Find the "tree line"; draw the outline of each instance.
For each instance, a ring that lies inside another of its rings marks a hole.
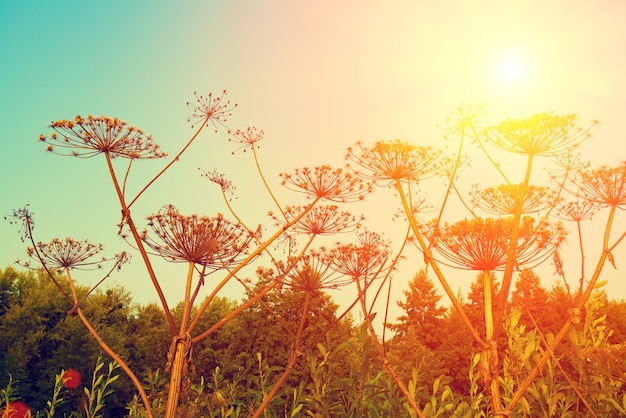
[[[65,302],[43,271],[20,271],[9,267],[0,272],[0,388],[13,379],[19,396],[34,411],[43,411],[52,393],[55,375],[62,369],[74,369],[86,378],[92,373],[97,359],[102,353],[96,341],[81,330],[82,325],[76,316],[68,315]],[[284,359],[290,348],[290,340],[285,337],[285,323],[288,328],[297,322],[302,295],[286,289],[280,294],[267,295],[261,303],[245,311],[195,348],[192,372],[189,377],[196,391],[194,395],[197,416],[219,416],[220,407],[239,405],[242,416],[260,401],[272,380],[284,367]],[[372,397],[361,399],[361,414],[371,412],[384,393],[390,403],[380,407],[379,413],[402,412],[401,398],[389,392],[380,360],[375,354],[361,324],[349,315],[320,342],[315,338],[337,319],[337,307],[327,294],[321,293],[313,304],[305,340],[313,340],[306,353],[307,361],[298,364],[269,409],[277,416],[292,407],[291,402],[296,401],[314,411],[339,415],[349,412],[349,401],[338,394],[352,392]],[[388,357],[402,379],[414,382],[416,395],[424,404],[432,400],[434,382],[448,388],[458,403],[472,400],[472,381],[473,357],[480,349],[462,325],[455,310],[444,305],[425,269],[413,275],[398,305],[404,313],[386,327],[389,332],[385,345]],[[164,401],[166,359],[162,355],[171,343],[164,313],[157,304],[138,305],[122,286],[95,291],[83,308],[105,339],[141,376],[155,406]],[[609,299],[600,289],[595,295],[586,323],[580,325],[556,354],[566,373],[580,383],[579,389],[587,393],[598,392],[598,382],[621,382],[626,374],[626,301]],[[566,289],[558,283],[549,289],[544,288],[535,272],[526,269],[520,273],[512,293],[511,310],[519,312],[515,330],[553,336],[570,306]],[[105,416],[126,416],[136,394],[131,381],[123,375],[112,385],[113,391],[106,401]],[[478,277],[463,300],[472,321],[484,322],[482,281]],[[237,301],[217,297],[203,319],[209,327],[235,308]],[[68,391],[65,404],[56,411],[67,414],[79,409],[86,396],[80,386]],[[323,373],[331,374],[337,404],[328,402],[334,394],[320,389]],[[556,375],[551,383],[552,387],[569,386],[563,376]],[[518,349],[508,337],[499,342],[510,350]],[[259,286],[269,279],[267,271],[259,270]],[[625,393],[620,384],[614,399]],[[180,304],[173,311],[177,317],[182,313]],[[601,329],[604,339],[592,336]],[[79,293],[87,293],[87,287],[79,287]],[[329,370],[319,366],[324,361]],[[570,386],[568,395],[575,397]]]

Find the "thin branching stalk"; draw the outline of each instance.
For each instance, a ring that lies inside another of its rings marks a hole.
[[[507,185],[511,184],[503,170],[498,162],[494,160],[485,147],[482,141],[481,142],[480,136],[476,130],[475,126],[471,123],[470,126],[475,140],[479,147],[482,152],[491,164],[498,172]]]
[[[367,314],[368,311],[365,299],[366,289],[363,288],[360,283],[360,278],[356,277],[354,280],[357,287],[357,296],[364,314],[364,319],[369,331],[371,341],[381,357],[382,360],[385,367],[396,384],[405,397],[407,401],[418,417],[425,418],[415,399],[411,395],[408,389],[399,377],[386,356],[384,348],[378,338],[372,322],[372,315]]]
[[[403,207],[413,232],[424,254],[425,259],[432,268],[439,280],[446,293],[450,299],[454,307],[459,314],[464,324],[474,339],[478,343],[483,347],[487,346],[485,342],[480,336],[475,328],[467,316],[462,306],[453,292],[433,256],[431,251],[426,243],[412,214],[408,203],[404,194],[400,180],[396,180],[395,185],[401,199]]]
[[[266,180],[260,165],[255,147],[252,147],[252,151],[254,158],[255,164],[260,177],[268,193],[282,215],[286,220],[286,216],[281,206],[277,200],[269,185]]]
[[[517,200],[513,217],[511,236],[507,257],[507,261],[505,267],[502,279],[502,284],[498,298],[497,306],[495,314],[494,327],[494,338],[498,337],[500,333],[506,305],[514,271],[517,261],[515,256],[517,248],[517,244],[524,201],[528,189],[533,163],[533,156],[531,153],[528,157],[525,174]]]
[[[390,273],[391,273],[391,268],[385,277],[384,277],[380,286],[376,293],[368,314],[372,315],[372,310],[379,293],[383,287],[384,283],[388,280],[388,286],[385,307],[384,324],[388,324],[389,306],[391,298],[391,293],[392,281]],[[411,228],[409,226],[402,244],[396,256],[390,265],[395,266],[399,261],[402,254],[409,240],[409,236],[411,232]],[[383,349],[386,339],[386,331],[388,327],[386,325],[383,329],[382,335]]]
[[[126,193],[126,187],[127,183],[130,173],[134,159],[130,158],[129,161],[123,180],[122,185],[122,193],[125,197]]]
[[[369,308],[366,314],[371,314],[375,304],[383,289],[385,284],[389,281],[388,291],[386,305],[385,303],[386,308],[385,321],[386,322],[388,307],[390,299],[389,297],[391,284],[391,274],[394,268],[399,262],[402,257],[402,254],[406,246],[409,241],[409,236],[411,232],[411,229],[409,225],[403,241],[400,248],[391,262],[390,267],[384,277],[382,278],[381,283],[375,293]]]
[[[463,126],[461,131],[459,143],[459,147],[455,157],[452,171],[449,173],[448,177],[449,183],[447,187],[445,192],[443,201],[441,204],[439,212],[436,218],[436,223],[435,227],[438,227],[443,215],[444,210],[447,204],[447,202],[451,194],[452,189],[456,190],[454,179],[455,179],[456,175],[461,163],[461,159],[465,136],[465,127]],[[464,201],[462,198],[461,200],[463,203]],[[457,193],[458,196],[458,190]]]
[[[220,290],[242,269],[246,266],[267,248],[272,243],[277,239],[289,228],[296,223],[322,198],[316,197],[301,213],[289,222],[284,225],[267,240],[248,255],[248,257],[241,261],[238,266],[228,273],[225,278],[216,285],[209,296],[203,302],[189,327],[188,331],[190,334],[197,324],[200,318],[204,312]],[[200,335],[208,336],[205,331]],[[197,342],[197,337],[193,339]]]
[[[579,248],[580,252],[581,266],[579,282],[579,289],[577,294],[581,294],[583,290],[584,285],[585,271],[585,262],[584,243],[582,233],[581,220],[576,221],[577,226],[578,238]]]
[[[27,216],[24,221],[28,237],[32,245],[38,260],[44,269],[46,273],[51,280],[59,291],[68,302],[73,304],[74,303],[72,299],[63,288],[52,273],[48,268],[44,260],[39,251],[34,239],[32,231],[32,226],[29,218]]]
[[[176,162],[177,162],[182,155],[189,147],[194,141],[202,131],[208,122],[212,115],[207,115],[205,119],[200,125],[200,126],[195,133],[186,144],[172,160],[158,173],[144,186],[130,202],[127,206],[127,209],[130,209],[135,202],[152,184],[172,166]]]
[[[115,353],[115,351],[108,346],[93,327],[82,311],[82,310],[79,306],[75,311],[78,316],[90,333],[98,343],[101,348],[121,367],[131,380],[139,393],[149,418],[153,416],[151,411],[150,402],[141,383],[137,377],[124,361]]]
[[[172,335],[177,335],[177,330],[173,318],[166,299],[143,244],[133,220],[129,209],[125,202],[125,198],[121,189],[114,170],[110,156],[105,153],[106,161],[122,210],[123,217],[121,227],[125,221],[128,225],[147,270],[165,313]]]
[[[597,416],[593,410],[591,405],[587,401],[581,392],[579,388],[569,375],[563,368],[559,360],[556,356],[553,351],[550,350],[550,346],[544,335],[532,314],[529,309],[525,310],[532,322],[539,336],[547,351],[549,351],[553,360],[580,400],[584,404],[591,416],[597,418]]]
[[[216,331],[246,309],[261,299],[271,290],[276,287],[280,279],[278,277],[250,298],[229,313],[205,331],[192,338],[192,343],[196,343],[202,340]],[[196,321],[200,316],[196,316]]]
[[[505,411],[510,415],[516,405],[521,399],[527,389],[539,374],[542,368],[551,357],[555,349],[567,334],[572,324],[572,319],[570,315],[547,349],[544,354],[515,393]],[[579,310],[583,308],[593,291],[602,271],[609,254],[609,240],[612,224],[617,206],[611,206],[610,211],[605,230],[603,241],[603,250],[600,255],[595,269],[585,292],[581,294],[575,307]]]
[[[259,418],[271,401],[276,395],[293,370],[298,360],[302,355],[303,352],[300,347],[302,335],[307,320],[311,296],[311,292],[305,292],[302,310],[302,315],[290,354],[286,368],[270,392],[265,395],[261,403],[253,415],[253,418]]]

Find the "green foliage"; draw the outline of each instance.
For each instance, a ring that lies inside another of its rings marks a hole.
[[[7,406],[11,402],[20,398],[17,395],[17,381],[13,377],[13,376],[9,374],[8,379],[6,386],[0,389],[0,401],[2,402],[0,406]]]
[[[64,378],[66,371],[61,369],[61,372],[55,377],[55,381],[52,398],[46,402],[47,407],[46,414],[46,418],[55,418],[56,409],[57,408],[67,401],[63,397],[66,391],[64,387]]]
[[[68,391],[62,384],[63,370],[58,374],[59,359],[66,365],[86,364],[79,367],[83,375],[88,375],[94,356],[85,351],[94,344],[89,338],[78,339],[80,326],[73,317],[65,315],[31,318],[37,312],[55,305],[54,292],[45,292],[46,281],[34,273],[19,273],[8,269],[0,277],[8,290],[0,334],[13,336],[22,348],[27,340],[51,370],[36,382],[42,388],[37,403],[27,398],[34,370],[14,362],[14,369],[23,373],[19,379],[8,371],[0,393],[3,404],[22,398],[40,416],[121,416],[114,403],[124,377],[116,375],[116,365],[98,361],[89,388]],[[298,379],[289,382],[264,412],[267,417],[284,416],[340,417],[345,416],[415,416],[383,368],[364,325],[354,330],[345,324],[306,350]],[[586,306],[582,323],[570,331],[568,340],[548,363],[526,392],[514,412],[515,416],[574,416],[588,412],[585,401],[598,416],[620,415],[625,410],[626,350],[623,345],[614,343],[613,325],[621,326],[623,319],[607,312],[609,304],[614,310],[621,306],[619,301],[609,301],[603,292],[597,291]],[[409,326],[406,338],[393,338],[387,345],[388,355],[426,416],[487,417],[489,395],[481,386],[477,368],[480,355],[463,357],[476,349],[464,328],[455,319],[455,311],[447,311],[437,324],[443,337],[437,350],[429,350],[420,343],[420,338]],[[232,355],[244,345],[232,345],[237,337],[250,342],[245,330],[265,331],[276,337],[256,345],[266,354],[280,337],[282,325],[268,320],[266,311],[258,306],[226,326],[198,347],[196,372],[180,410],[189,416],[226,417],[248,416],[260,403],[282,371],[277,356],[274,365],[263,355],[253,355],[254,366],[249,372],[235,364],[243,358]],[[95,293],[98,306],[84,308],[104,328],[113,329],[108,335],[114,344],[119,340],[122,352],[126,349],[134,364],[144,370],[144,385],[150,397],[153,412],[157,417],[164,411],[167,381],[159,370],[164,360],[153,351],[155,346],[167,347],[169,341],[162,311],[154,305],[135,308],[123,289],[112,289],[108,292]],[[538,329],[520,308],[509,313],[505,325],[504,354],[501,359],[504,372],[500,382],[504,405],[546,350],[542,338],[551,341],[552,333],[542,331],[551,325],[549,314],[535,318]],[[287,319],[290,308],[297,312],[298,300],[292,293],[284,291],[282,300],[269,298],[265,301]],[[205,314],[207,326],[232,308],[232,302],[218,298]],[[125,412],[129,417],[146,417],[138,398],[128,397]],[[448,371],[457,372],[455,364],[465,368],[465,386],[458,387]],[[10,328],[19,318],[29,322],[35,329],[23,329],[21,335]],[[0,355],[1,364],[7,365],[7,356],[15,352],[8,340],[2,339],[5,349]],[[322,319],[317,332],[321,333],[333,314],[332,309],[318,315]],[[57,341],[55,349],[34,348],[49,341]],[[50,325],[37,328],[36,321],[47,320]],[[561,292],[552,290],[548,295],[548,300]],[[232,371],[225,375],[223,366]],[[215,367],[207,372],[208,363]]]
[[[84,405],[84,409],[87,418],[100,418],[104,417],[101,413],[104,407],[104,399],[113,392],[112,388],[110,386],[120,377],[113,372],[120,366],[111,361],[109,364],[106,373],[100,373],[105,364],[99,356],[92,377],[91,388],[86,387],[83,389],[86,396],[86,401]]]

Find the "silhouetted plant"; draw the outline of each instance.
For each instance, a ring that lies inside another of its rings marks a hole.
[[[171,369],[166,392],[160,392],[159,402],[150,402],[134,374],[101,338],[80,309],[87,295],[78,295],[73,286],[73,270],[97,267],[110,260],[114,265],[94,288],[129,259],[125,252],[104,260],[101,246],[70,238],[37,244],[32,237],[33,217],[28,208],[16,209],[10,219],[22,224],[22,239],[32,243],[26,253],[47,271],[52,281],[70,304],[68,313],[78,315],[92,335],[133,380],[144,404],[132,411],[152,417],[153,411],[168,418],[193,414],[202,406],[225,415],[237,413],[265,414],[272,403],[295,415],[307,407],[309,413],[331,414],[341,410],[337,391],[327,391],[321,384],[330,382],[328,349],[320,344],[331,328],[358,303],[363,314],[362,345],[372,349],[361,359],[364,365],[376,351],[383,371],[368,363],[350,395],[355,404],[342,410],[348,414],[406,414],[422,416],[489,414],[500,417],[518,413],[567,411],[572,402],[587,402],[587,396],[576,390],[558,403],[563,383],[556,379],[558,370],[573,388],[577,388],[554,354],[572,326],[580,323],[606,261],[615,266],[613,251],[626,235],[611,236],[617,209],[626,207],[626,164],[592,169],[577,160],[574,150],[588,138],[596,122],[582,128],[574,114],[558,115],[549,112],[492,124],[483,123],[484,104],[461,105],[448,119],[444,134],[449,155],[428,146],[419,146],[398,139],[377,141],[371,147],[360,142],[346,151],[347,168],[334,168],[329,165],[299,168],[279,174],[280,186],[305,197],[305,203],[282,204],[266,178],[257,151],[265,133],[257,128],[229,129],[228,122],[237,104],[230,104],[225,90],[219,95],[196,95],[188,121],[195,130],[188,142],[131,197],[126,189],[135,160],[167,158],[148,134],[116,118],[88,116],[52,122],[53,134],[38,137],[52,154],[82,158],[103,155],[122,213],[118,231],[139,254],[159,299],[172,340],[166,363]],[[444,380],[436,378],[429,396],[418,395],[416,370],[408,382],[403,382],[387,358],[384,330],[380,338],[375,329],[375,302],[384,299],[383,286],[388,286],[382,323],[386,325],[393,277],[400,260],[421,261],[438,278],[456,313],[482,352],[471,361],[470,400],[456,399]],[[147,229],[139,231],[132,211],[135,202],[169,170],[207,127],[226,130],[227,139],[252,158],[263,188],[273,203],[269,215],[273,230],[259,223],[250,224],[237,212],[234,183],[216,169],[202,174],[219,188],[229,216],[183,215],[172,204],[147,217]],[[278,368],[267,374],[259,357],[259,389],[243,396],[245,405],[227,405],[218,368],[209,386],[202,378],[193,384],[189,372],[194,346],[256,303],[283,328],[291,344],[278,379],[271,385]],[[567,286],[560,248],[566,236],[562,223],[551,221],[553,217],[577,222],[581,260],[579,287],[557,335],[530,334],[518,326],[507,302],[515,272],[551,261]],[[393,189],[402,208],[389,214],[406,222],[404,235],[397,250],[382,235],[360,228],[365,219],[343,210],[342,204],[363,201],[375,185]],[[449,285],[447,268],[479,271],[482,279],[485,333],[479,332],[460,297]],[[313,301],[326,300],[325,291],[353,284],[357,288],[346,309],[322,332],[307,333]],[[172,313],[150,258],[155,255],[171,262],[187,263],[184,297],[176,318]],[[581,224],[603,209],[608,209],[601,251],[592,275],[586,280]],[[222,289],[232,281],[241,283],[248,297],[205,329],[201,319]],[[483,188],[475,185],[468,197],[463,192],[463,181],[472,167],[467,152],[469,141],[487,161],[475,161],[483,172],[491,167],[503,184]],[[264,299],[271,292],[288,292],[302,300],[294,324],[280,317]],[[288,395],[278,394],[297,362],[307,356],[313,377],[312,386],[301,385]],[[525,168],[516,182],[506,166],[497,161],[489,146],[523,159]],[[550,185],[540,185],[530,180],[539,159],[556,168]],[[355,241],[313,247],[320,239],[356,230]],[[257,267],[264,279],[255,287],[244,271],[262,256],[269,266]],[[443,181],[438,203],[421,190],[427,180]],[[68,278],[69,292],[56,280],[51,271],[61,269]],[[496,341],[506,331],[508,348],[503,351]],[[452,208],[454,199],[467,213],[459,218]],[[111,160],[122,159],[128,163],[123,173]],[[393,398],[401,391],[405,401],[399,409]],[[201,287],[207,286],[208,295],[196,304]],[[426,208],[434,208],[434,220],[425,221]],[[411,244],[421,257],[407,257]],[[496,272],[501,273],[500,290],[495,289]],[[562,198],[566,191],[576,198],[570,203]],[[286,254],[275,250],[283,243]],[[321,357],[310,354],[316,347]],[[478,383],[489,389],[483,394]],[[31,261],[22,264],[34,269]],[[494,217],[481,217],[483,211]]]

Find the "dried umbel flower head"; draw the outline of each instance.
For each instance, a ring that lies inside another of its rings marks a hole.
[[[329,250],[328,255],[331,258],[333,267],[338,273],[343,274],[355,280],[363,280],[366,284],[379,277],[386,270],[386,266],[390,253],[389,244],[379,234],[369,231],[365,231],[361,233],[357,233],[357,244],[339,244]]]
[[[221,190],[224,195],[230,195],[231,199],[235,197],[235,193],[236,187],[232,181],[226,178],[224,174],[217,171],[218,170],[214,170],[210,172],[203,172],[202,176],[207,178],[210,181],[220,186]]]
[[[61,120],[54,122],[49,126],[56,132],[48,136],[40,135],[39,140],[48,144],[47,150],[58,155],[88,158],[103,153],[112,158],[119,157],[134,159],[151,159],[164,157],[168,154],[161,151],[158,145],[154,143],[151,136],[119,119],[102,116],[95,116],[89,115],[85,117],[78,115],[72,120]]]
[[[228,118],[232,115],[232,111],[237,107],[237,104],[231,104],[230,100],[225,100],[225,98],[227,91],[223,90],[221,96],[215,96],[210,92],[207,97],[198,94],[194,92],[196,99],[195,103],[187,102],[187,105],[192,107],[193,111],[192,115],[188,118],[188,122],[192,123],[190,127],[194,128],[198,122],[207,127],[210,122],[215,129],[216,133],[218,130],[218,124],[224,126]]]
[[[504,218],[477,218],[469,220],[464,220],[451,224],[447,223],[433,231],[433,247],[455,267],[466,270],[489,271],[502,270],[506,265],[511,237],[514,225],[512,216]],[[551,256],[554,251],[558,249],[565,238],[566,232],[560,223],[553,225],[547,222],[536,223],[534,217],[524,216],[521,223],[517,240],[515,254],[515,265],[531,268],[541,263]]]
[[[338,207],[334,205],[325,205],[321,206],[315,206],[307,211],[305,206],[288,206],[284,211],[285,218],[279,218],[271,212],[269,214],[279,227],[291,222],[305,211],[304,215],[290,228],[291,231],[296,232],[313,235],[331,235],[337,233],[351,231],[359,227],[364,217],[357,217],[345,211],[340,211]]]
[[[567,190],[583,199],[591,202],[600,207],[622,207],[626,206],[626,161],[614,167],[603,166],[597,169],[583,170],[579,171],[574,181],[575,185],[579,188],[576,190]]]
[[[29,205],[27,204],[22,208],[14,209],[12,214],[4,216],[4,219],[8,221],[11,225],[20,224],[20,238],[22,242],[26,241],[31,239],[32,235],[32,231],[34,228],[34,214],[29,209]]]
[[[551,112],[546,112],[533,115],[524,119],[508,119],[493,127],[484,130],[484,134],[490,143],[506,151],[531,156],[554,156],[570,152],[581,143],[590,137],[590,131],[598,122],[593,122],[589,127],[583,128],[576,125],[577,119],[575,114],[557,115]]]
[[[488,113],[488,104],[481,102],[470,102],[468,103],[464,103],[457,107],[446,119],[446,123],[444,127],[445,131],[444,137],[447,139],[453,135],[459,135],[461,136],[467,133],[472,133],[472,131],[480,127],[483,124],[481,118]]]
[[[291,288],[294,292],[308,292],[316,294],[325,289],[336,289],[342,286],[348,285],[352,282],[352,278],[342,275],[337,275],[331,268],[332,260],[323,249],[319,251],[313,251],[306,255],[290,261],[289,265],[294,266],[286,273],[287,279],[284,286]]]
[[[244,153],[249,149],[259,149],[258,143],[262,140],[264,136],[264,130],[259,130],[255,127],[248,127],[246,131],[237,130],[228,132],[230,136],[229,141],[237,143],[241,145],[238,149],[232,152],[232,154],[239,150],[243,150]]]
[[[355,170],[362,177],[383,185],[389,185],[397,180],[417,182],[433,175],[436,165],[436,160],[439,154],[430,147],[419,147],[397,139],[388,141],[378,141],[371,147],[366,147],[360,142],[347,150],[346,159],[355,163],[360,168]]]
[[[283,173],[279,176],[283,179],[281,184],[291,190],[299,192],[304,192],[308,198],[318,198],[329,201],[338,202],[350,202],[363,200],[365,195],[372,191],[372,185],[341,169],[334,169],[327,165],[315,167],[312,171],[310,168],[296,169],[293,174]]]
[[[523,193],[523,184],[505,184],[493,188],[489,188],[482,190],[474,189],[471,194],[472,202],[475,206],[488,213],[496,215],[510,215],[514,214],[517,207],[521,202],[522,213],[526,214],[535,213],[553,207],[556,203],[556,193],[548,188],[538,186],[528,185]]]
[[[192,262],[214,270],[224,268],[237,263],[239,256],[245,253],[253,236],[243,227],[227,220],[221,215],[212,217],[192,215],[188,216],[180,214],[174,206],[170,205],[157,213],[148,217],[148,225],[152,230],[154,237],[145,230],[142,234],[142,240],[153,250],[166,260],[174,262]]]
[[[592,201],[579,199],[580,200],[566,202],[562,200],[557,206],[557,216],[562,219],[576,222],[580,222],[591,219],[595,213],[599,212],[599,208]]]
[[[68,237],[62,240],[58,239],[54,239],[49,243],[38,242],[35,247],[27,247],[27,255],[38,262],[37,267],[33,267],[28,261],[18,263],[28,268],[39,268],[39,263],[41,263],[47,268],[52,270],[78,269],[82,270],[97,269],[101,268],[103,262],[109,261],[106,257],[100,257],[94,259],[103,249],[102,244],[93,244],[85,240],[77,240]],[[119,263],[118,267],[129,259],[126,253],[116,254],[114,258]]]

